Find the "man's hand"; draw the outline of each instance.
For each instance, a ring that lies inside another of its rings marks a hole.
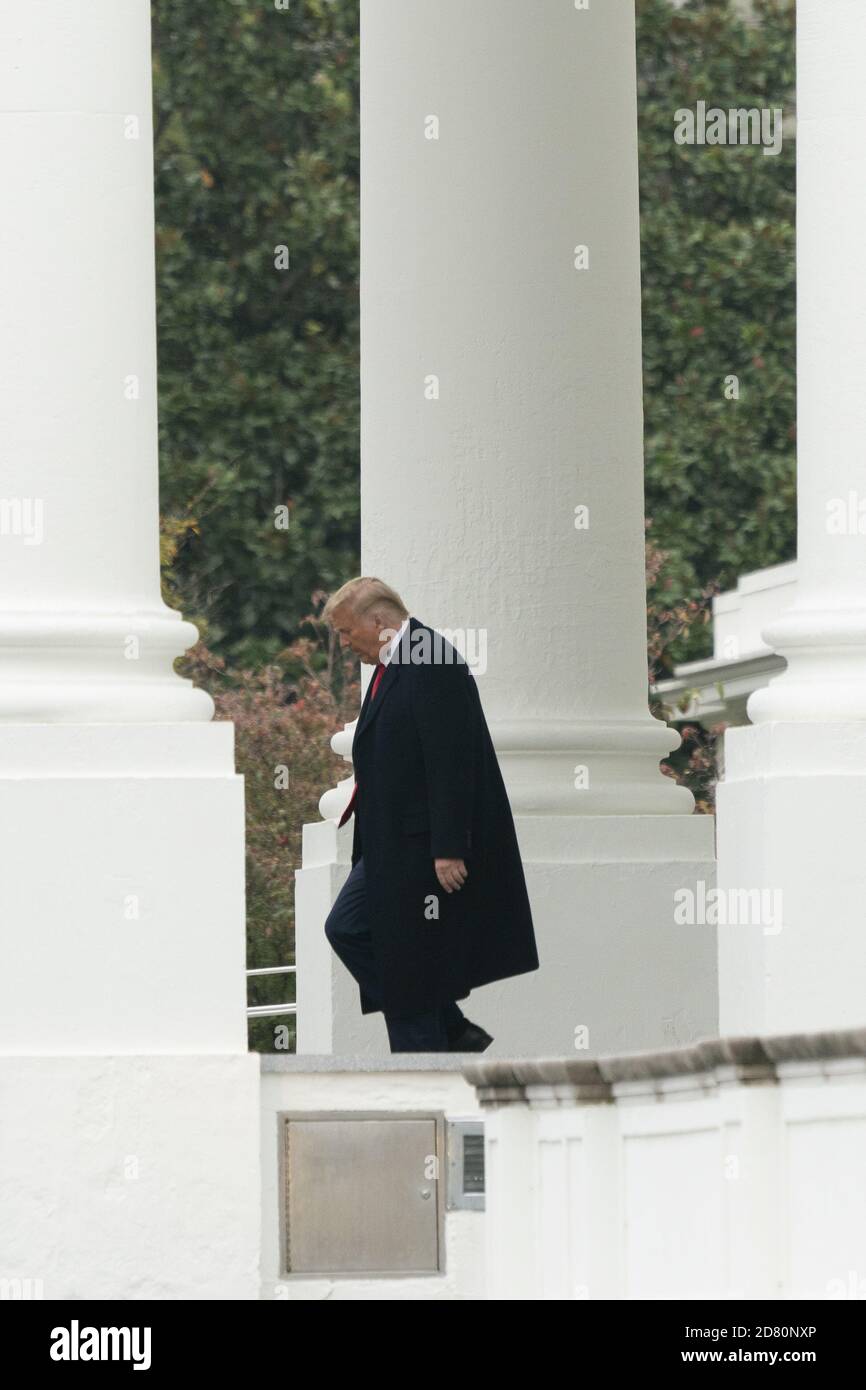
[[[434,862],[435,872],[440,883],[445,890],[450,893],[461,888],[467,876],[467,868],[463,859],[436,858]]]

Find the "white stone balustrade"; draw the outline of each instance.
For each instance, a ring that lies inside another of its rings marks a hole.
[[[587,1060],[481,1061],[463,1070],[474,1085],[485,1115],[488,1298],[497,1300],[718,1299],[864,1299],[866,1293],[866,1194],[860,1177],[866,1162],[866,1030],[819,1035],[724,1039],[680,1050]]]

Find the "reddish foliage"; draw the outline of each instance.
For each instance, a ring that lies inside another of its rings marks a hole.
[[[282,652],[277,662],[260,670],[232,670],[202,643],[195,645],[177,668],[211,693],[216,705],[216,719],[232,721],[235,727],[237,771],[245,778],[248,967],[291,964],[294,960],[294,875],[301,862],[302,825],[321,819],[318,804],[321,795],[351,773],[348,764],[329,747],[332,736],[357,715],[360,693],[357,662],[347,657],[328,629],[312,615],[304,621],[314,629],[314,637],[301,637]],[[266,977],[250,995],[250,1003],[292,999],[290,977]],[[277,1019],[254,1025],[258,1046],[265,1047]]]

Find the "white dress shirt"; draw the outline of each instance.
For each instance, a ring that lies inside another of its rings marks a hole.
[[[381,656],[382,665],[388,665],[390,662],[394,653],[399,645],[410,620],[409,616],[407,616],[400,628],[388,644]]]

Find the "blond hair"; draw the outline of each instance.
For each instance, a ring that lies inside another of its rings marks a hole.
[[[337,609],[347,605],[355,615],[360,615],[375,607],[385,608],[391,615],[399,616],[401,622],[409,616],[409,612],[396,590],[378,578],[367,576],[359,576],[348,581],[329,597],[322,611],[322,618],[329,623]]]

